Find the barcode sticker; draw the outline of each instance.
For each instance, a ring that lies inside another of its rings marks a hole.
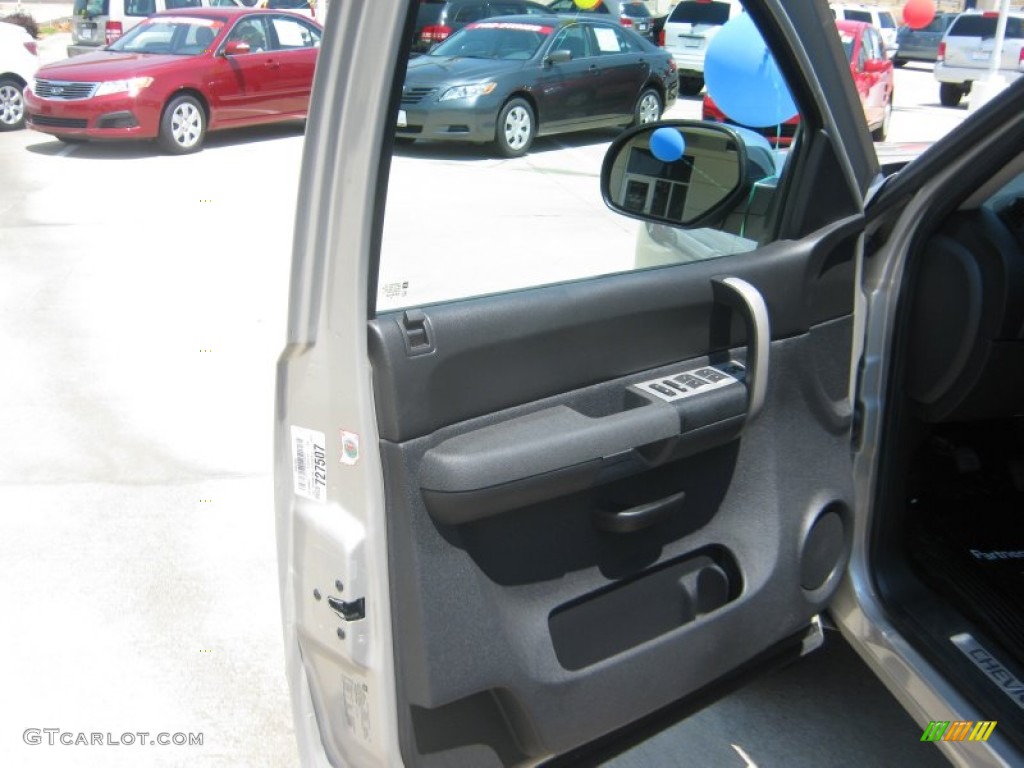
[[[327,478],[326,441],[324,433],[292,425],[291,436],[293,460],[294,492],[298,495],[320,503],[326,503]]]

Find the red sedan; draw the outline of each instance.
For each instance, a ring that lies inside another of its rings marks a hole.
[[[886,56],[880,34],[873,26],[865,22],[837,20],[836,25],[839,36],[849,61],[856,88],[863,106],[868,127],[876,141],[886,141],[893,107],[893,96],[894,70],[893,63]],[[781,125],[768,128],[752,128],[779,146],[789,146],[799,123],[799,116],[795,116]],[[719,109],[710,96],[704,95],[702,114],[703,119],[719,122],[733,122]]]
[[[200,150],[207,131],[250,125],[305,118],[323,28],[298,14],[281,11],[216,7],[184,9],[155,14],[107,48],[40,68],[30,89],[25,92],[27,126],[66,141],[93,139],[157,139],[166,152],[181,154]]]

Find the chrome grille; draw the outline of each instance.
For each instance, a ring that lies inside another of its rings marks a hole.
[[[412,105],[417,104],[430,95],[436,92],[437,88],[422,87],[418,88],[414,87],[412,88],[403,89],[401,101],[401,105]]]
[[[76,82],[49,80],[37,78],[33,90],[37,96],[48,99],[77,100],[92,98],[99,84],[90,82]]]

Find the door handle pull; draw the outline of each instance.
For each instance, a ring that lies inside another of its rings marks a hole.
[[[727,277],[712,279],[715,300],[739,312],[745,324],[747,342],[746,383],[748,390],[748,403],[746,421],[751,421],[759,414],[765,404],[769,363],[770,325],[767,307],[760,291],[750,283],[737,277]]]
[[[600,530],[616,533],[625,533],[637,531],[649,527],[666,518],[680,506],[685,499],[686,493],[680,492],[655,501],[625,509],[617,512],[603,509],[595,509],[592,515],[593,524]]]

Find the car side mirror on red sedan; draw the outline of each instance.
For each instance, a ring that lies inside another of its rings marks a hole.
[[[246,54],[251,52],[251,46],[246,42],[238,40],[226,42],[223,51],[224,55],[228,56],[233,55]]]
[[[881,73],[887,71],[891,65],[887,59],[867,59],[864,64],[864,71],[867,73]]]

